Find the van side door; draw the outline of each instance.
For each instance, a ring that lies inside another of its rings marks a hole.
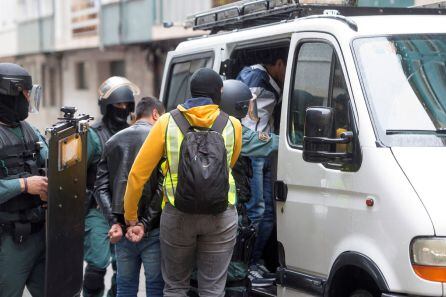
[[[180,104],[184,102],[184,100],[191,97],[189,83],[191,75],[200,68],[214,68],[215,56],[214,51],[211,49],[196,53],[178,53],[174,51],[169,53],[167,57],[160,97],[165,106],[167,111],[170,111],[175,108]]]
[[[277,201],[277,223],[278,241],[283,245],[287,269],[295,279],[310,282],[313,292],[322,293],[323,285],[329,274],[331,266],[331,251],[336,243],[336,238],[343,238],[339,233],[348,233],[351,229],[351,214],[346,204],[355,194],[348,189],[353,180],[353,173],[346,169],[345,164],[325,163],[310,163],[303,160],[302,153],[306,108],[313,106],[332,107],[335,111],[335,134],[356,129],[349,88],[347,86],[341,50],[336,40],[332,35],[322,33],[304,32],[293,34],[289,54],[283,100],[277,178],[284,185],[286,194],[275,198],[283,201]],[[352,145],[342,145],[332,147],[335,152],[352,150]],[[299,280],[295,283],[286,285],[293,290],[299,288]],[[291,290],[287,290],[286,296],[294,296]]]

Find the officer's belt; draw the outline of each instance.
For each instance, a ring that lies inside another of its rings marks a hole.
[[[33,175],[39,175],[39,169],[36,162],[37,152],[30,150],[28,150],[19,155],[18,154],[10,155],[6,156],[5,158],[0,160],[0,177],[9,179],[13,178],[26,176],[30,174]]]
[[[0,235],[4,234],[8,234],[13,235],[16,230],[17,226],[17,224],[13,223],[7,223],[3,224],[0,224]],[[37,223],[21,223],[20,225],[29,227],[29,234],[33,234],[38,232],[44,227],[45,223],[44,222],[41,222]]]

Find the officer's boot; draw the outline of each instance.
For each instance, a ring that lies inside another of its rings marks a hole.
[[[95,267],[88,264],[85,270],[83,288],[83,297],[102,297],[105,288],[104,283],[104,277],[106,273],[106,269],[100,269]]]

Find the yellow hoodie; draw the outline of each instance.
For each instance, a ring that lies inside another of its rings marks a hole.
[[[167,113],[161,116],[152,129],[141,148],[134,162],[128,177],[128,181],[124,199],[124,212],[125,220],[131,224],[136,223],[138,219],[137,215],[139,202],[144,186],[161,159],[165,154],[165,144],[166,132],[170,115]],[[185,109],[181,104],[177,107],[185,116],[191,125],[201,127],[210,128],[217,117],[220,111],[217,105],[212,104]],[[234,143],[234,150],[230,166],[234,166],[240,154],[242,143],[242,128],[240,123],[237,119],[230,117],[235,132]]]

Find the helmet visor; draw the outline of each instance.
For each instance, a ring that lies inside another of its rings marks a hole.
[[[106,99],[118,88],[123,86],[127,86],[133,93],[133,95],[139,95],[140,91],[140,90],[135,84],[131,82],[127,79],[123,77],[113,76],[115,77],[111,77],[102,83],[98,90],[99,94],[99,100]]]
[[[237,105],[237,109],[241,111],[243,115],[245,115],[255,122],[259,121],[258,111],[257,102],[257,98],[253,93],[253,97],[252,99],[243,101],[239,101],[235,104]]]
[[[30,90],[24,90],[23,93],[24,95],[27,99],[29,103],[29,113],[38,113],[40,108],[40,104],[42,96],[42,87],[39,85],[33,85],[32,89]]]

